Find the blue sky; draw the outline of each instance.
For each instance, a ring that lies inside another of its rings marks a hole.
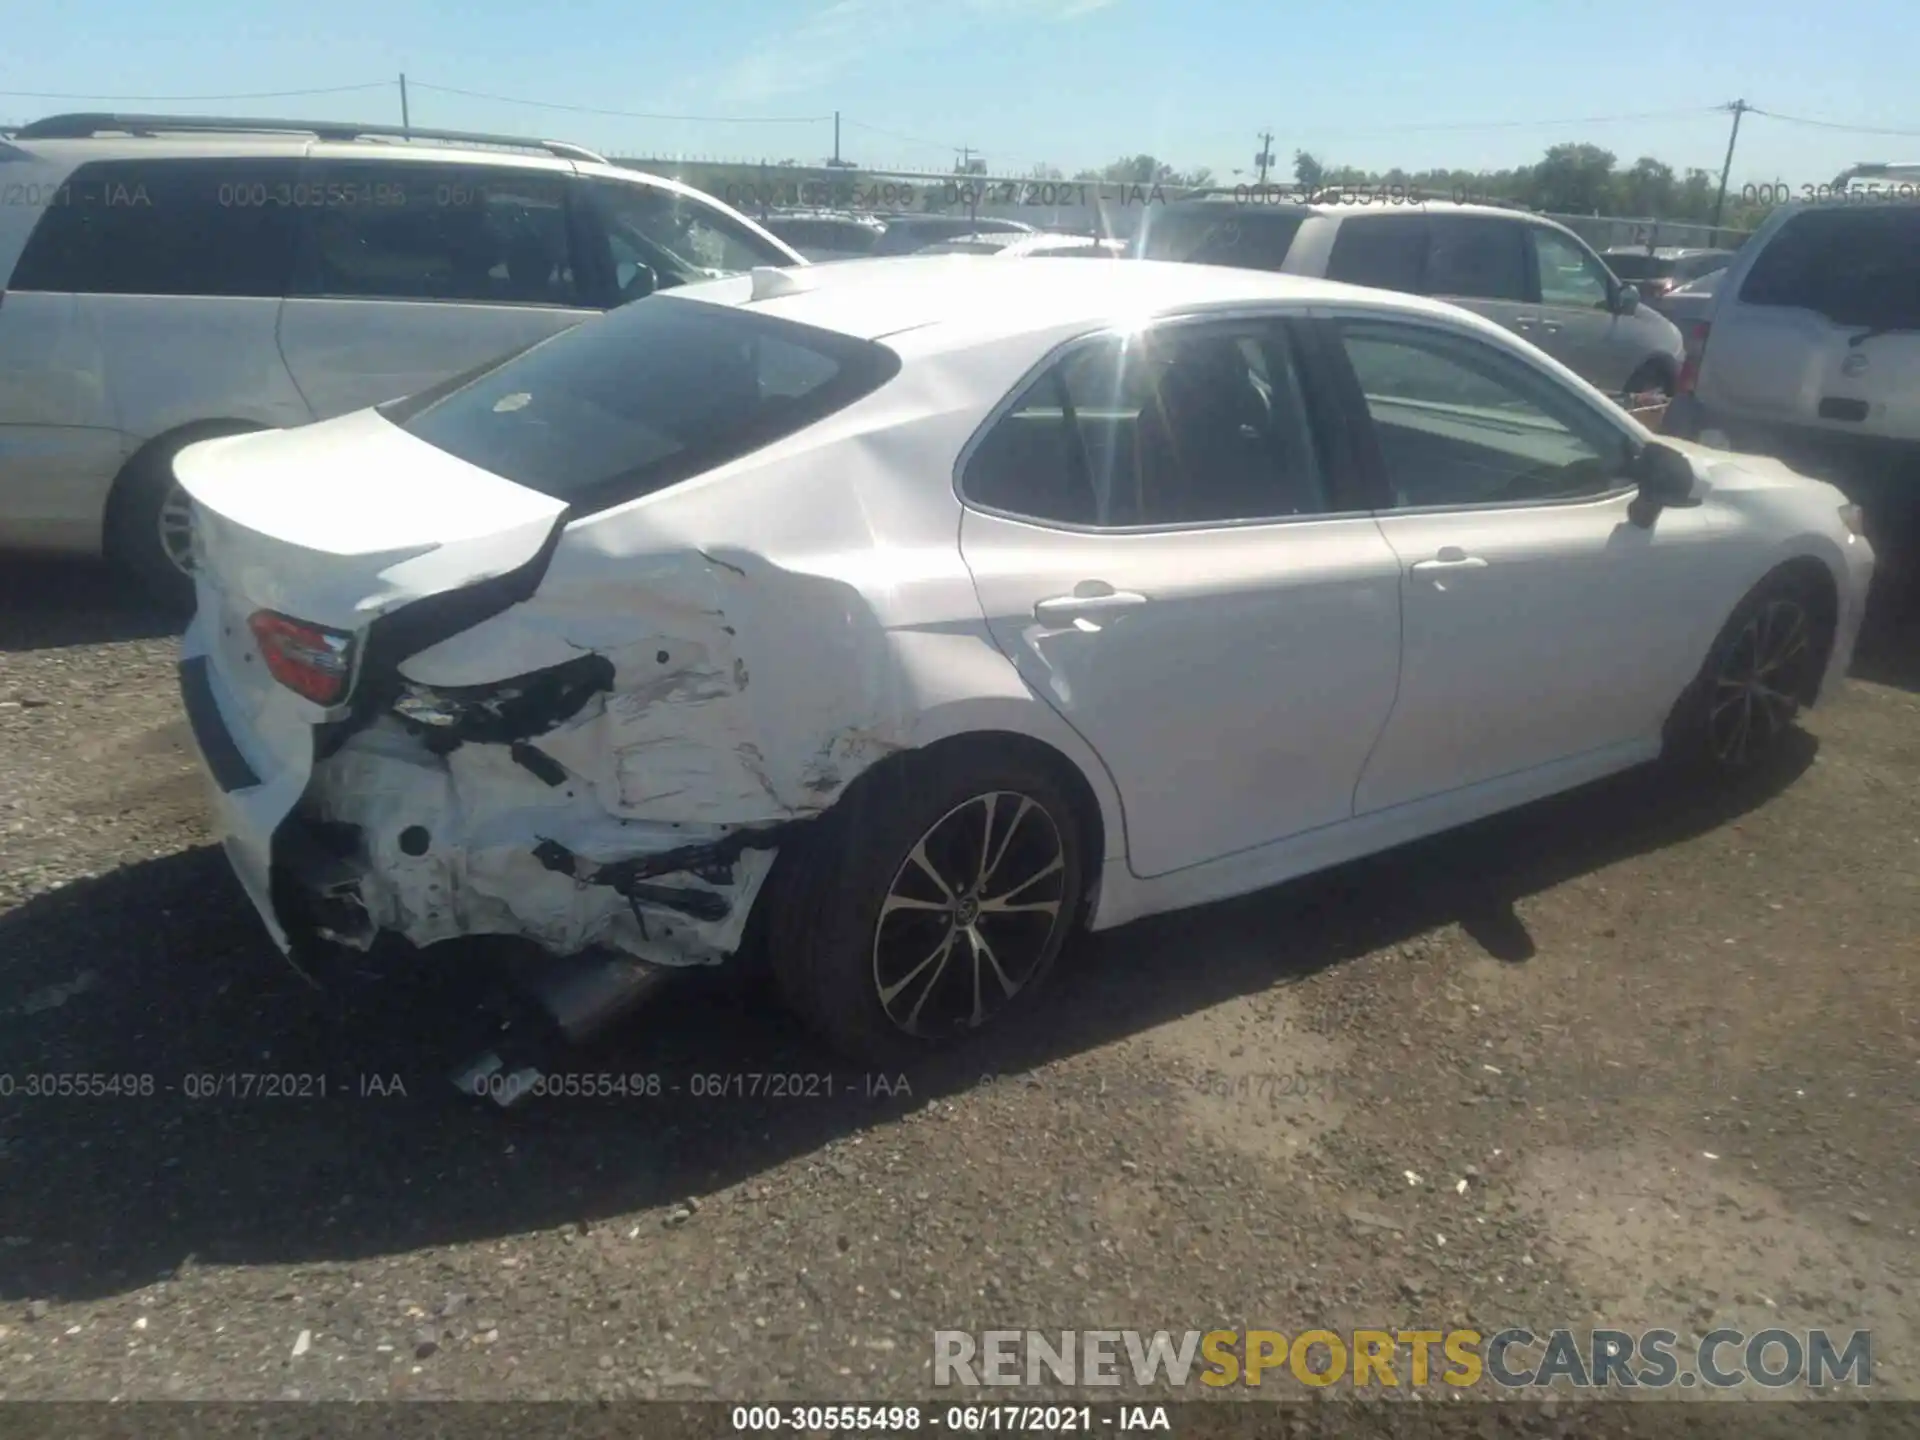
[[[832,149],[831,119],[843,112],[842,151],[856,162],[946,170],[963,144],[985,155],[994,173],[1022,173],[1040,161],[1072,170],[1145,150],[1182,167],[1206,164],[1225,182],[1251,167],[1258,132],[1270,127],[1285,164],[1299,147],[1337,165],[1501,167],[1533,161],[1552,142],[1591,139],[1628,162],[1642,154],[1719,171],[1729,119],[1706,108],[1738,97],[1790,117],[1913,132],[1909,135],[1855,133],[1750,114],[1743,123],[1733,181],[1822,182],[1856,159],[1920,159],[1920,90],[1911,70],[1920,14],[1912,0],[1860,0],[1826,11],[1797,0],[1705,5],[1592,4],[1585,0],[1352,0],[1313,9],[1229,0],[759,0],[658,6],[598,0],[333,1],[325,6],[269,0],[73,0],[33,6],[20,1],[6,18],[0,85],[1,120],[83,108],[213,111],[344,119],[398,119],[397,73],[408,73],[415,124],[549,134],[615,152],[817,160]],[[610,110],[703,118],[653,121],[540,108],[446,92],[453,90]],[[373,85],[350,93],[241,100],[174,98]]]

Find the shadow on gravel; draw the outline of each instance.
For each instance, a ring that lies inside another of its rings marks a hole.
[[[1898,572],[1881,571],[1876,578],[1850,673],[1851,677],[1920,694],[1920,568]]]
[[[185,626],[181,619],[161,613],[130,590],[106,565],[9,557],[0,566],[0,654],[178,635]]]
[[[578,1073],[643,1076],[625,1098],[540,1098],[504,1114],[455,1093],[445,1077],[466,1054],[460,1032],[478,1012],[471,948],[343,1000],[319,996],[277,958],[213,846],[133,865],[41,895],[0,920],[0,1298],[85,1298],[136,1288],[190,1266],[342,1261],[599,1220],[724,1187],[994,1074],[1010,1075],[1460,921],[1511,961],[1532,953],[1513,902],[1569,878],[1704,832],[1765,801],[1812,763],[1810,738],[1790,763],[1738,793],[1686,798],[1653,773],[1634,773],[1440,837],[1259,894],[1085,938],[1067,955],[1045,1004],[959,1058],[899,1076],[867,1077],[827,1058],[781,1010],[720,974],[686,977],[610,1039],[578,1054]],[[35,1076],[78,1076],[93,1098],[33,1098]],[[294,1095],[238,1097],[247,1076],[281,1076]],[[792,1076],[797,1095],[773,1098],[749,1077]]]

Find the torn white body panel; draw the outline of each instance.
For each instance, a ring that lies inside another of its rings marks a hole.
[[[726,840],[728,828],[620,818],[604,809],[590,790],[570,780],[550,786],[515,761],[505,745],[466,744],[447,755],[436,755],[397,721],[384,721],[359,735],[318,767],[308,796],[313,819],[356,827],[364,844],[357,894],[373,925],[422,946],[470,934],[519,934],[558,956],[604,946],[661,964],[714,963],[737,949],[752,903],[774,860],[772,849],[741,848],[736,854],[663,876],[653,888],[658,898],[583,878],[603,866],[684,852]],[[576,865],[564,871],[542,859],[542,845],[562,847]]]

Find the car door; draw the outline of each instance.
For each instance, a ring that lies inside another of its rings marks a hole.
[[[1573,237],[1546,226],[1531,224],[1524,227],[1538,300],[1537,332],[1528,335],[1539,347],[1609,394],[1622,392],[1631,374],[1657,349],[1634,317],[1614,314],[1616,286],[1602,262]]]
[[[1397,699],[1356,789],[1355,813],[1367,814],[1567,760],[1656,743],[1665,715],[1699,663],[1701,621],[1726,602],[1724,576],[1705,553],[1721,536],[1710,507],[1669,508],[1647,529],[1628,518],[1633,488],[1624,476],[1639,441],[1627,425],[1515,350],[1442,322],[1352,316],[1330,320],[1329,350],[1347,362],[1356,392],[1350,404],[1367,417],[1363,455],[1376,484],[1379,527],[1402,564],[1403,648]]]
[[[1399,656],[1398,562],[1352,486],[1353,467],[1336,426],[1318,434],[1307,417],[1320,412],[1284,322],[1257,319],[1179,322],[1083,340],[1016,395],[963,456],[961,544],[994,638],[1032,688],[1087,740],[1111,773],[1124,803],[1130,867],[1142,877],[1165,874],[1351,817],[1352,785],[1392,701]]]
[[[1523,226],[1516,220],[1497,215],[1436,212],[1427,216],[1427,247],[1423,277],[1423,293],[1470,310],[1535,343],[1540,343],[1540,315],[1529,285]]]
[[[594,314],[599,309],[577,264],[575,230],[564,173],[545,167],[458,163],[438,164],[329,157],[308,160],[293,285],[280,319],[280,345],[289,369],[316,418],[324,418],[415,392],[558,332]]]

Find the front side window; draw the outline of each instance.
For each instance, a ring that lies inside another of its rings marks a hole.
[[[579,324],[458,386],[382,407],[382,414],[425,442],[496,474],[587,511],[637,498],[746,454],[809,426],[876,389],[898,370],[897,356],[878,344],[716,305],[661,296],[639,301],[607,316]]]
[[[723,211],[697,197],[664,187],[610,180],[588,181],[593,210],[606,234],[616,284],[622,300],[636,298],[655,288],[663,289],[765,266],[789,266],[793,258]]]
[[[1526,261],[1519,224],[1503,220],[1466,216],[1436,216],[1429,219],[1429,244],[1426,268],[1426,293],[1438,296],[1521,302],[1527,300]]]
[[[1607,309],[1610,288],[1604,267],[1584,248],[1557,232],[1535,226],[1528,229],[1537,265],[1542,304],[1587,309]]]
[[[431,301],[573,307],[587,304],[575,272],[563,177],[540,171],[473,165],[429,165],[342,160],[321,162],[310,168],[299,214],[302,231],[294,294],[305,297]]]
[[[298,160],[105,160],[81,166],[44,210],[15,268],[10,287],[22,291],[130,295],[281,298],[286,294],[301,180]]]
[[[1343,345],[1366,402],[1393,508],[1447,507],[1575,498],[1603,494],[1619,488],[1632,454],[1629,438],[1568,391],[1521,361],[1471,337],[1421,327],[1352,320],[1338,325]]]
[[[983,437],[963,475],[963,491],[972,502],[1038,521],[1107,528],[1228,523],[1326,513],[1331,507],[1290,346],[1278,325],[1232,328],[1174,327],[1163,332],[1106,338],[1078,347],[1025,392],[1020,402]]]

